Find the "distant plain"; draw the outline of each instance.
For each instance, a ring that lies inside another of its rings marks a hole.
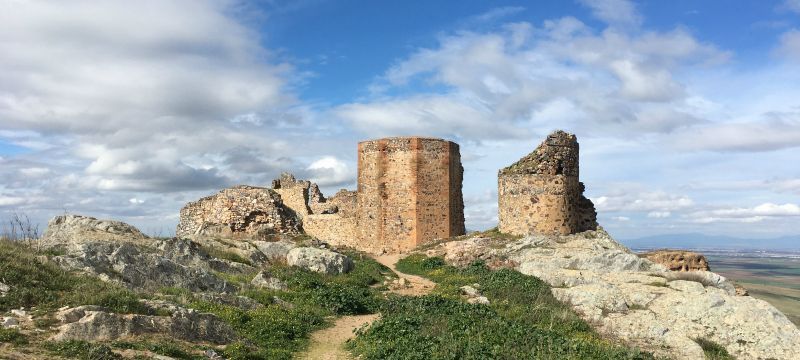
[[[782,257],[738,256],[727,254],[706,254],[711,270],[733,280],[747,289],[751,296],[765,300],[781,311],[795,324],[800,326],[800,258]]]

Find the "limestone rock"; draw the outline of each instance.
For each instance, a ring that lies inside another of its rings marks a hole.
[[[281,240],[276,242],[258,241],[251,242],[267,259],[269,261],[275,262],[276,261],[281,262],[285,261],[289,251],[297,247],[298,247],[294,242]]]
[[[288,288],[287,284],[283,281],[279,279],[270,276],[269,273],[263,271],[260,272],[252,279],[251,284],[256,287],[275,290],[287,290]]]
[[[222,293],[201,293],[193,295],[198,299],[219,304],[233,306],[243,310],[253,310],[265,307],[262,304],[248,297]]]
[[[57,316],[65,322],[58,328],[58,332],[50,339],[54,341],[79,340],[88,341],[109,341],[132,336],[160,334],[185,341],[208,342],[215,344],[226,344],[236,340],[236,333],[224,322],[211,314],[200,313],[191,309],[180,309],[170,316],[156,316],[133,314],[116,314],[104,309],[95,307],[79,307],[64,310]]]
[[[301,247],[290,250],[287,255],[287,264],[291,266],[296,266],[307,269],[311,271],[328,274],[335,274],[346,273],[353,269],[354,265],[351,259],[346,256],[329,250],[306,247]]]
[[[444,257],[448,263],[466,265],[476,260],[507,259],[507,264],[523,273],[536,276],[553,286],[551,290],[555,297],[569,304],[585,319],[596,326],[599,332],[667,358],[703,359],[703,351],[694,339],[705,338],[720,344],[737,359],[800,359],[800,330],[776,309],[764,301],[745,296],[737,296],[735,287],[724,277],[709,271],[676,272],[635,254],[614,240],[602,229],[564,236],[537,235],[499,243],[494,239],[472,238],[441,244],[427,251],[428,254]]]
[[[0,282],[0,297],[4,297],[11,289],[12,288],[8,285],[2,282]]]
[[[5,329],[18,327],[19,323],[19,322],[16,318],[12,317],[4,317],[0,318],[0,327],[4,328]]]
[[[285,206],[281,198],[274,190],[266,188],[241,185],[220,191],[219,193],[188,204],[180,210],[180,222],[176,230],[176,237],[211,236],[231,237],[235,236],[250,237],[259,237],[271,234],[300,234],[300,225],[295,213]]]
[[[52,259],[57,265],[68,270],[84,271],[110,281],[132,288],[158,289],[165,286],[186,288],[192,291],[205,291],[228,292],[235,291],[235,287],[212,273],[210,266],[214,264],[228,266],[223,262],[216,262],[200,251],[187,240],[171,239],[158,242],[154,248],[142,247],[129,243],[109,243],[105,242],[76,244],[69,247],[66,255],[56,256]]]
[[[112,242],[118,242],[122,241],[133,242],[140,242],[148,238],[136,228],[128,224],[122,222],[111,220],[101,220],[91,217],[79,215],[61,215],[53,218],[48,222],[47,230],[40,240],[40,244],[44,247],[63,246],[67,245],[101,241]]]
[[[662,265],[673,271],[708,271],[710,270],[707,259],[701,254],[689,251],[673,250],[657,250],[638,255],[645,258]]]

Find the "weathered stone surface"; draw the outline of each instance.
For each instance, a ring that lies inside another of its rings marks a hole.
[[[354,264],[350,258],[346,256],[329,250],[306,247],[291,249],[287,255],[287,264],[291,266],[296,266],[307,269],[311,271],[328,274],[337,274],[349,272],[353,268]]]
[[[249,297],[220,293],[199,293],[193,295],[198,299],[219,304],[233,306],[245,310],[252,310],[262,308],[265,306]]]
[[[260,272],[252,279],[251,284],[256,287],[275,290],[287,290],[288,288],[287,284],[283,281],[277,278],[272,277],[269,273],[263,271]]]
[[[8,285],[4,283],[0,282],[0,297],[4,297],[10,291],[11,287]]]
[[[476,260],[506,259],[506,264],[526,274],[537,276],[551,285],[554,296],[571,305],[583,317],[603,333],[667,358],[703,359],[703,351],[693,339],[706,338],[719,344],[738,359],[800,359],[800,331],[785,316],[766,302],[750,297],[737,296],[734,286],[723,277],[708,271],[675,272],[634,254],[600,229],[567,236],[530,236],[502,244],[487,238],[472,238],[441,244],[426,252],[430,255],[442,256],[451,264],[468,264]]]
[[[72,214],[56,216],[49,221],[47,229],[45,233],[40,240],[40,245],[44,247],[50,247],[62,245],[103,241],[112,242],[126,241],[131,242],[142,241],[148,238],[136,228],[128,224],[122,222],[110,220],[99,220],[92,217]]]
[[[578,154],[580,149],[575,135],[560,131],[556,131],[548,136],[534,151],[510,166],[499,171],[498,178],[499,230],[504,233],[519,235],[538,234],[557,234],[564,235],[597,229],[596,214],[593,203],[583,196],[584,186],[579,180]]]
[[[266,257],[268,261],[275,262],[286,262],[286,257],[291,249],[298,247],[294,242],[280,240],[282,241],[271,242],[263,241],[255,241],[251,243]]]
[[[359,249],[377,253],[396,253],[410,250],[419,245],[435,240],[464,234],[463,199],[461,189],[463,172],[458,145],[446,140],[415,137],[399,137],[360,142],[358,146],[358,209]]]
[[[698,271],[696,270],[706,271],[710,270],[707,259],[701,254],[695,252],[678,250],[657,250],[640,254],[640,256],[662,265],[673,271]]]
[[[212,236],[231,237],[237,236],[246,237],[260,237],[271,234],[299,234],[301,229],[295,212],[286,207],[280,197],[274,190],[266,188],[241,185],[223,190],[216,194],[188,204],[180,210],[180,222],[176,230],[176,237]]]
[[[226,344],[236,340],[236,334],[227,324],[213,315],[200,313],[190,309],[181,308],[170,316],[155,316],[132,314],[116,314],[104,309],[96,307],[79,307],[65,310],[57,316],[65,322],[58,329],[58,333],[50,339],[54,341],[78,340],[89,341],[107,341],[141,335],[156,334],[162,334],[181,340],[199,342],[208,342],[216,344]]]

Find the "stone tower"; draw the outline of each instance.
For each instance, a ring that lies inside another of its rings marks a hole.
[[[579,146],[575,135],[558,130],[554,132],[531,153],[510,166],[499,171],[498,180],[499,230],[504,233],[519,235],[525,235],[534,233],[563,235],[597,229],[595,208],[590,200],[583,196],[584,186],[579,180]]]
[[[395,137],[362,142],[358,144],[358,171],[357,210],[360,246],[367,251],[393,253],[406,251],[435,239],[465,234],[462,191],[463,169],[461,165],[459,147],[456,143],[439,139],[415,137]]]

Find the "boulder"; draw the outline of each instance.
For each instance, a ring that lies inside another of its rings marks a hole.
[[[260,272],[252,279],[251,284],[256,287],[275,290],[287,290],[288,288],[287,284],[283,281],[277,278],[271,277],[269,273],[263,271]]]
[[[346,256],[329,250],[306,247],[301,247],[290,250],[287,255],[287,264],[291,266],[296,266],[307,269],[311,271],[328,274],[335,274],[346,273],[353,269],[354,265],[351,259]]]
[[[273,262],[285,262],[289,251],[299,246],[290,241],[282,240],[277,242],[259,241],[255,241],[251,243],[263,254],[264,254],[268,261]]]
[[[212,314],[200,313],[194,310],[181,308],[170,316],[156,316],[133,314],[115,314],[105,309],[94,307],[79,307],[64,310],[56,316],[65,323],[58,327],[58,333],[51,338],[52,341],[80,340],[85,341],[109,341],[133,336],[158,334],[181,340],[195,342],[207,342],[215,344],[228,344],[236,339],[236,333],[224,322]]]
[[[639,256],[664,266],[673,271],[708,271],[710,270],[707,259],[701,254],[695,252],[678,250],[657,250],[640,254]]]
[[[57,246],[66,246],[74,244],[78,244],[94,242],[141,242],[148,238],[143,233],[133,226],[120,221],[108,220],[99,220],[93,217],[78,215],[61,215],[53,218],[48,222],[48,226],[46,231],[40,240],[40,245],[46,248]]]
[[[4,297],[10,291],[11,287],[8,285],[2,282],[0,282],[0,297]]]

